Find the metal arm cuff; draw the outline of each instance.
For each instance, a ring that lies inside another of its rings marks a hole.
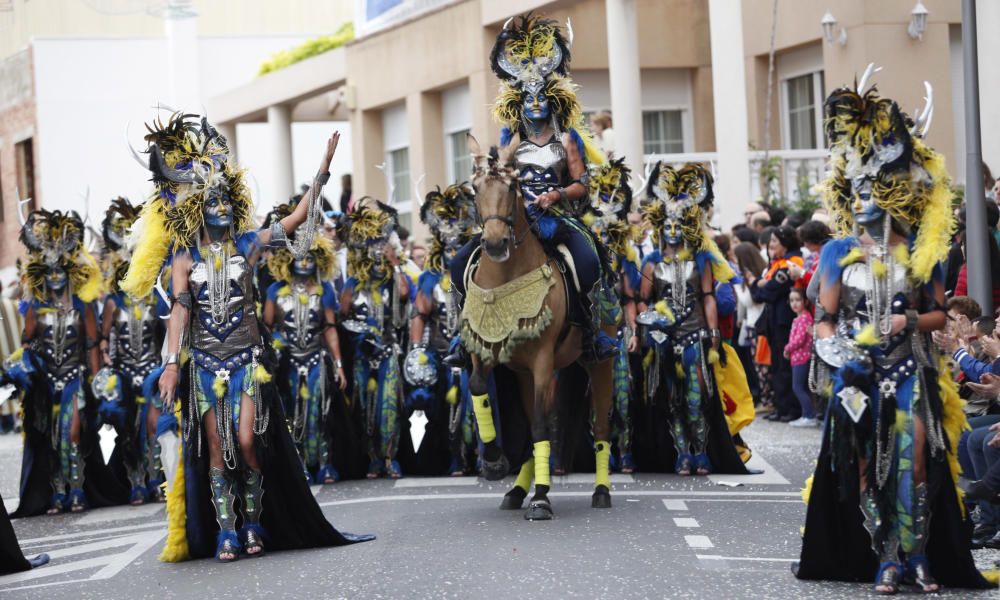
[[[271,236],[269,245],[273,247],[284,247],[288,245],[288,238],[284,227],[280,220],[277,220],[270,225]]]

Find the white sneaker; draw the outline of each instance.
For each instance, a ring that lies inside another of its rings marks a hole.
[[[800,417],[801,418],[792,421],[787,424],[792,427],[802,428],[811,427],[815,427],[817,423],[816,419],[812,418]]]

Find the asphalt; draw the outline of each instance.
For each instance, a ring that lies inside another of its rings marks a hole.
[[[50,565],[22,574],[0,577],[0,598],[76,598],[478,598],[536,597],[679,598],[862,598],[870,595],[870,585],[796,581],[789,565],[797,557],[805,509],[798,492],[812,468],[819,441],[819,430],[797,430],[782,424],[756,422],[743,435],[755,451],[755,465],[765,468],[764,475],[680,478],[670,475],[613,476],[613,509],[590,509],[590,474],[556,479],[552,498],[557,517],[551,522],[525,522],[520,511],[497,510],[505,485],[468,478],[438,478],[345,482],[313,489],[329,520],[341,530],[376,533],[377,541],[341,548],[276,553],[223,565],[207,559],[171,565],[156,560],[165,535],[163,505],[98,509],[85,514],[16,520],[13,525],[27,554],[45,551],[54,556]],[[20,449],[18,436],[0,436],[0,489],[11,508],[15,505]],[[1000,593],[945,590],[943,597],[1000,598]],[[976,551],[977,560],[988,567],[1000,552]]]

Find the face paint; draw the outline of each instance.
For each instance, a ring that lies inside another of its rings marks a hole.
[[[534,95],[526,92],[523,103],[523,111],[526,119],[534,121],[545,120],[549,119],[550,113],[549,101],[544,94],[540,94]]]
[[[670,220],[669,219],[665,222],[664,229],[664,242],[669,245],[675,247],[679,247],[683,242],[683,238],[680,221]]]
[[[863,176],[853,179],[852,184],[855,200],[852,209],[855,221],[860,225],[864,225],[874,223],[880,220],[884,215],[884,210],[879,207],[872,196],[872,179]]]
[[[224,187],[220,186],[216,186],[209,191],[205,201],[204,210],[204,219],[206,224],[212,227],[229,228],[234,222],[233,216],[232,201]]]
[[[53,267],[48,272],[45,278],[48,289],[55,293],[61,292],[66,286],[68,282],[68,279],[66,271],[60,267]]]
[[[292,269],[293,273],[298,276],[308,277],[314,275],[316,271],[316,264],[315,260],[311,254],[307,254],[302,258],[293,260]]]

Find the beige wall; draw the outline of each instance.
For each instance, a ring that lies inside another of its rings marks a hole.
[[[20,223],[17,215],[16,176],[17,171],[15,149],[15,144],[27,138],[33,138],[34,188],[33,206],[41,206],[40,177],[38,154],[37,131],[35,126],[36,106],[34,98],[32,70],[32,55],[30,50],[25,50],[23,56],[7,57],[7,61],[18,61],[17,73],[5,70],[5,83],[9,84],[12,77],[24,78],[26,85],[22,93],[6,97],[0,109],[0,199],[0,265],[13,265],[15,257],[24,256],[24,248],[19,242]]]
[[[161,36],[164,29],[162,18],[142,12],[127,14],[104,14],[96,11],[86,3],[76,0],[11,0],[14,9],[9,13],[0,13],[0,59],[26,47],[33,36],[79,37],[102,36]],[[194,8],[199,13],[198,32],[204,36],[280,34],[318,34],[331,33],[353,17],[353,0],[318,1],[310,0],[193,0]]]

